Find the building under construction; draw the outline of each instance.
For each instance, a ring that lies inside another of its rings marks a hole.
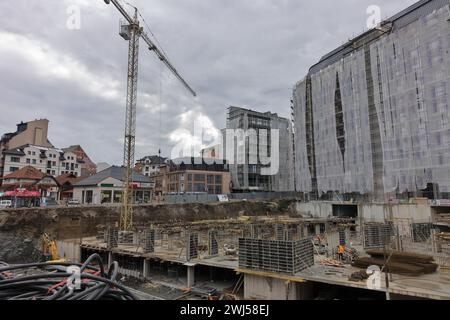
[[[293,96],[293,112],[295,120],[295,170],[297,191],[321,197],[325,194],[364,195],[370,200],[383,201],[396,198],[405,193],[436,199],[447,199],[450,194],[450,53],[450,31],[449,27],[450,11],[450,0],[422,0],[326,55],[315,65],[311,67],[306,78],[295,85]]]

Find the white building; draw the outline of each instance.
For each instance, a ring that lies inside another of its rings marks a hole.
[[[159,173],[160,171],[161,166],[164,166],[168,164],[168,159],[163,157],[157,156],[147,156],[137,161],[135,168],[138,172],[148,177]]]
[[[78,200],[83,204],[92,204],[96,205],[105,204],[120,204],[122,200],[123,181],[124,171],[123,167],[112,166],[92,176],[88,177],[73,185],[73,198]],[[133,171],[133,198],[135,203],[148,203],[151,199],[151,179],[148,177]]]
[[[25,146],[14,149],[4,151],[4,175],[7,175],[28,166],[31,166],[37,169],[42,173],[53,176],[58,176],[64,174],[72,174],[76,176],[81,176],[81,166],[77,159],[76,153],[68,152],[65,153],[60,149],[30,145],[25,145]]]

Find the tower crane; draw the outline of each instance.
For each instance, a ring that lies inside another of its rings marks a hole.
[[[125,128],[124,151],[123,163],[124,167],[123,188],[121,210],[119,225],[120,230],[125,231],[130,231],[133,226],[133,170],[135,151],[136,127],[136,113],[137,95],[138,75],[139,41],[141,37],[147,45],[149,50],[155,53],[161,61],[174,75],[191,94],[195,97],[196,93],[181,76],[165,55],[162,49],[158,48],[141,26],[138,15],[138,9],[134,6],[134,16],[131,16],[124,8],[118,0],[103,0],[108,5],[112,3],[125,19],[125,23],[121,25],[120,34],[125,40],[129,42],[128,59],[128,67],[127,88],[126,109]]]

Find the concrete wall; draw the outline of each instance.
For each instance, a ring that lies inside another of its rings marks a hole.
[[[386,219],[392,220],[395,219],[412,219],[418,221],[430,221],[432,213],[432,210],[430,206],[426,204],[360,204],[358,207],[358,217],[367,221],[382,222]],[[331,202],[312,202],[306,203],[298,202],[296,205],[296,212],[301,215],[306,216],[311,216],[315,218],[325,218],[333,216],[333,203]],[[337,205],[340,203],[334,203]]]
[[[298,214],[305,216],[311,216],[315,218],[324,218],[331,217],[333,214],[333,208],[332,203],[326,202],[311,202],[307,203],[299,202],[296,205],[296,210]]]
[[[299,283],[268,277],[264,277],[246,274],[244,280],[244,299],[261,300],[305,300],[312,299],[313,295],[311,283]]]
[[[429,205],[409,204],[387,205],[389,204],[370,204],[366,205],[359,205],[358,208],[359,213],[359,217],[369,221],[378,222],[382,222],[386,219],[392,220],[399,219],[412,219],[416,221],[430,221],[432,214],[432,210]]]
[[[81,251],[80,247],[79,240],[75,240],[71,241],[58,241],[56,242],[58,255],[61,259],[65,259],[71,262],[79,263],[81,259]]]

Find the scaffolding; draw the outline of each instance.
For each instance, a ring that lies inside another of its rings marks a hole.
[[[401,27],[379,33],[375,36],[376,30],[361,38],[348,53],[335,62],[321,69],[317,69],[296,85],[293,94],[296,138],[296,178],[298,191],[308,193],[322,193],[337,192],[345,194],[357,193],[368,196],[369,200],[385,200],[403,193],[419,194],[433,184],[433,198],[439,199],[443,193],[450,194],[450,57],[447,53],[450,48],[450,31],[448,27],[450,16],[449,6],[445,5]]]

